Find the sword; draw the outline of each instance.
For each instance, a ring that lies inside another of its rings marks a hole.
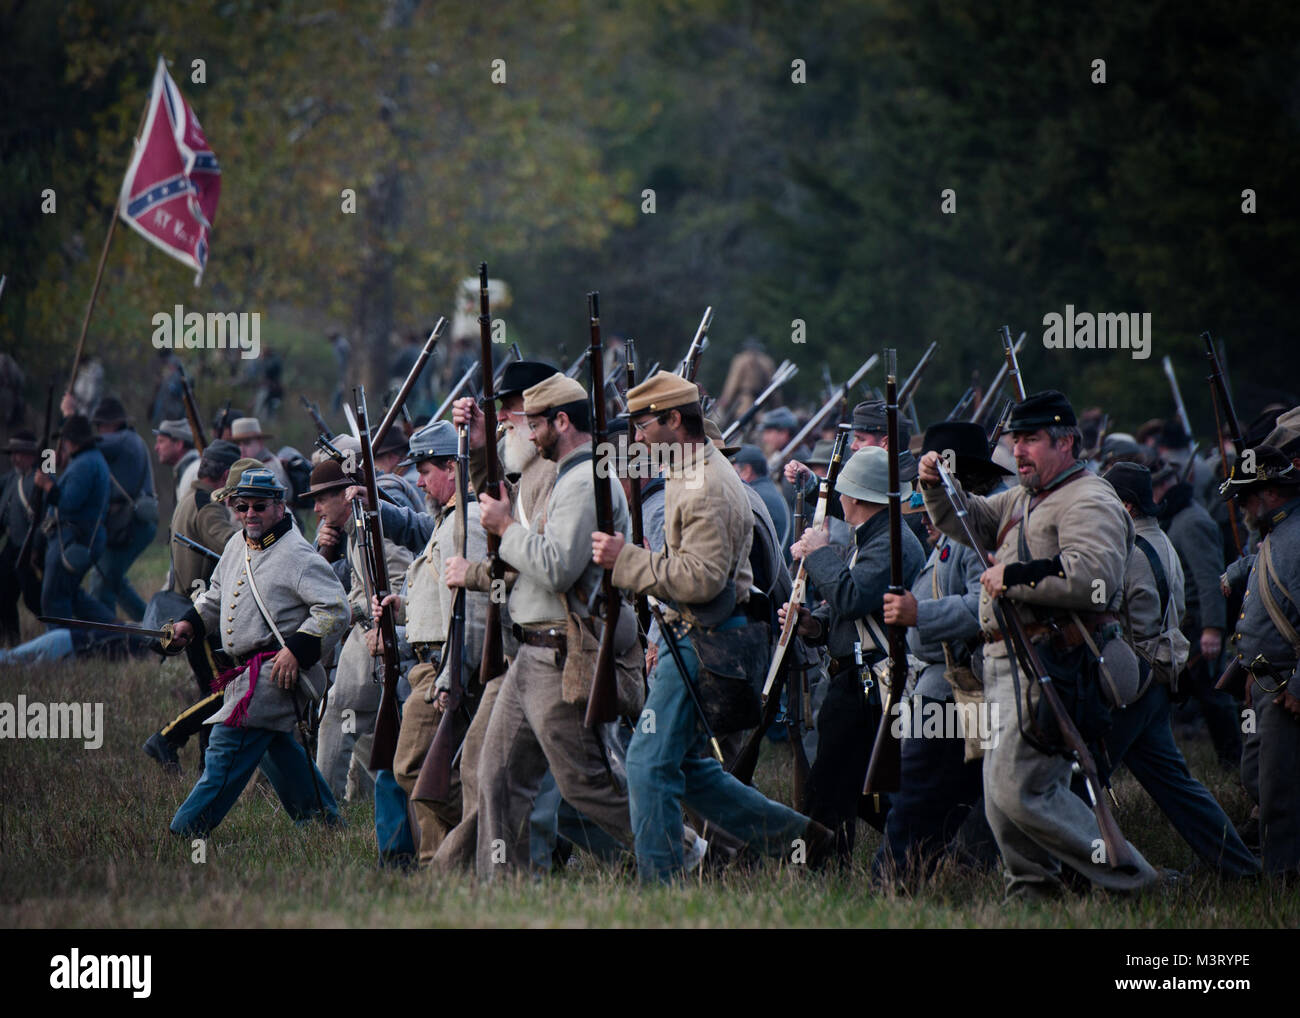
[[[164,651],[169,648],[174,637],[173,629],[174,621],[168,621],[161,630],[153,630],[134,625],[118,623],[105,623],[48,616],[39,616],[38,621],[48,624],[70,628],[90,629],[128,634],[140,638],[158,639]]]
[[[172,539],[181,543],[206,556],[219,561],[221,556],[217,553],[197,542],[179,533],[173,533]]]

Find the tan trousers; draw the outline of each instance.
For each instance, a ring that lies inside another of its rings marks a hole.
[[[479,761],[484,738],[503,679],[498,677],[488,684],[481,697],[477,711],[464,738],[458,775],[461,795],[460,820],[438,846],[433,862],[435,867],[444,871],[468,869],[474,865],[478,830]]]
[[[419,832],[418,858],[420,865],[428,865],[449,831],[461,820],[461,790],[459,776],[453,770],[448,798],[442,801],[416,800],[412,795],[425,759],[442,719],[443,712],[436,702],[427,702],[438,673],[433,664],[421,663],[414,666],[407,676],[413,691],[404,706],[393,766],[394,778],[409,797]]]
[[[503,678],[479,757],[479,810],[476,858],[478,878],[487,880],[510,869],[529,871],[529,816],[548,766],[564,800],[626,847],[633,844],[627,795],[612,780],[598,734],[584,725],[585,706],[564,703],[562,696],[562,672],[556,665],[554,650],[524,645]]]

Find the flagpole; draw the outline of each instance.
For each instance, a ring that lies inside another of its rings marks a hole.
[[[86,310],[66,393],[72,394],[83,353],[90,320],[96,303],[109,250],[119,215],[121,203],[120,189],[114,200],[113,212],[99,261],[92,290]],[[152,101],[152,86],[151,86],[133,141],[133,152],[139,141]]]

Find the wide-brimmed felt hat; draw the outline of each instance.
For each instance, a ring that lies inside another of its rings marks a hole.
[[[881,447],[865,447],[853,453],[842,467],[835,483],[835,491],[866,502],[877,504],[887,504],[889,500],[889,452]],[[900,479],[900,497],[904,504],[910,503],[913,485]]]
[[[558,371],[555,366],[541,361],[521,360],[512,362],[505,367],[500,382],[500,386],[494,394],[497,400],[516,395],[522,395],[524,391],[552,376]]]
[[[227,474],[227,483],[214,491],[212,497],[214,501],[224,501],[229,495],[233,494],[243,473],[249,470],[264,468],[262,462],[254,457],[243,457],[234,461],[229,468]]]
[[[1254,472],[1248,473],[1242,469],[1247,458],[1246,454],[1233,465],[1231,476],[1220,485],[1220,495],[1224,498],[1242,498],[1266,486],[1271,486],[1286,489],[1300,489],[1300,471],[1295,468],[1290,457],[1277,448],[1265,444],[1246,451],[1254,453]]]
[[[345,488],[356,482],[344,474],[342,467],[335,459],[328,458],[315,465],[312,469],[310,475],[310,488],[304,493],[306,498],[313,498],[318,495]]]
[[[32,431],[25,429],[20,429],[10,436],[5,446],[0,449],[0,454],[10,455],[16,453],[38,454],[39,447],[36,437]]]
[[[1153,499],[1151,471],[1145,466],[1132,462],[1117,462],[1108,468],[1101,476],[1112,485],[1121,501],[1133,503],[1144,516],[1155,516],[1158,511]]]
[[[967,487],[982,485],[998,477],[1008,477],[1012,473],[990,459],[987,437],[983,427],[972,422],[954,421],[943,421],[932,425],[922,435],[921,456],[931,451],[938,451],[942,457],[951,451],[957,474],[963,485]]]
[[[237,443],[245,440],[272,438],[274,433],[267,433],[262,431],[259,420],[254,417],[242,417],[236,419],[232,422],[230,440]]]
[[[722,454],[729,459],[735,456],[742,447],[738,445],[726,445],[721,430],[713,419],[706,417],[704,421],[704,429],[705,435]]]
[[[811,454],[804,462],[809,466],[829,466],[834,446],[834,439],[823,439],[816,442]]]
[[[372,448],[372,455],[378,456],[393,453],[405,454],[408,449],[408,442],[398,426],[391,426],[385,435],[382,442]]]

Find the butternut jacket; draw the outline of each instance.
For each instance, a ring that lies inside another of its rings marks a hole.
[[[206,482],[192,484],[190,490],[179,502],[173,514],[171,525],[171,533],[182,535],[221,555],[230,537],[238,531],[224,503],[212,501],[213,486]],[[208,581],[217,564],[214,560],[179,542],[172,542],[173,580],[171,590],[192,600],[196,592],[196,581]]]

